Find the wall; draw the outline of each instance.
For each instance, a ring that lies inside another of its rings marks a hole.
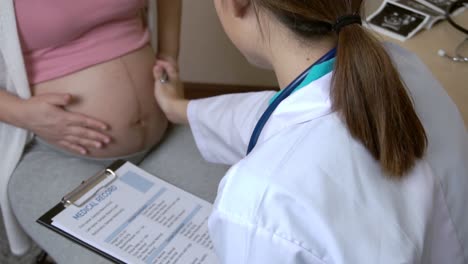
[[[276,80],[272,72],[258,69],[250,65],[232,44],[226,36],[218,19],[216,13],[212,0],[183,0],[183,6],[182,35],[181,39],[182,43],[180,59],[181,75],[184,80],[189,82],[230,84],[243,85],[276,86]]]
[[[182,79],[189,82],[208,83],[215,83],[245,85],[276,86],[276,80],[272,72],[260,70],[250,65],[231,43],[225,35],[216,15],[212,0],[184,0],[182,28],[182,45],[180,62]],[[380,4],[381,0],[372,0],[368,2],[368,11],[373,10]]]

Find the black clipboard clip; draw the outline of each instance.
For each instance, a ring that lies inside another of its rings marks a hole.
[[[126,161],[122,160],[118,160],[113,163],[90,178],[82,182],[78,187],[67,194],[62,198],[62,204],[66,207],[73,205],[77,207],[81,207],[94,197],[98,193],[103,189],[107,187],[117,179],[118,175],[114,172],[123,165]],[[79,200],[86,194],[87,194],[97,186],[107,179],[111,179],[107,183],[103,185],[92,193],[90,194],[88,198],[81,201]]]
[[[91,199],[103,188],[109,185],[116,180],[118,176],[115,172],[127,162],[123,160],[118,160],[88,179],[82,182],[82,184],[72,191],[63,197],[61,201],[38,219],[36,221],[40,224],[54,231],[68,239],[90,250],[99,254],[116,263],[120,263],[124,264],[126,263],[109,254],[79,239],[68,233],[53,225],[53,218],[66,209],[67,206],[73,205],[80,207],[86,203]],[[105,180],[110,178],[110,180],[103,186],[94,192],[84,201],[80,201],[81,198],[95,187],[100,185]]]

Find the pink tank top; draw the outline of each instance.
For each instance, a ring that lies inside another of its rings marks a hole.
[[[149,32],[144,26],[138,13],[146,4],[146,0],[15,0],[16,18],[26,67],[30,84],[36,84],[57,78],[118,57],[142,47],[149,42]]]

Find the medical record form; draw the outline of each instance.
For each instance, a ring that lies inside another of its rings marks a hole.
[[[103,174],[94,177],[94,182],[84,182],[80,190],[69,196],[39,219],[38,222],[54,230],[115,262],[121,263],[152,264],[207,264],[218,263],[208,234],[207,221],[212,208],[211,204],[153,176],[129,162],[121,162],[113,165],[119,169],[106,169]]]

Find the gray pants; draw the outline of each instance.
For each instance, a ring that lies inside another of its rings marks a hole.
[[[62,197],[77,186],[84,180],[114,161],[105,159],[84,159],[55,150],[43,144],[34,142],[26,151],[9,184],[8,192],[13,210],[21,225],[36,243],[47,252],[59,263],[108,263],[108,261],[75,243],[40,225],[35,220],[59,202]],[[137,164],[145,170],[174,185],[210,202],[214,201],[219,181],[227,170],[226,166],[210,164],[204,161],[199,153],[189,128],[184,126],[176,126],[169,130],[165,139],[151,152],[134,155],[126,158]]]

